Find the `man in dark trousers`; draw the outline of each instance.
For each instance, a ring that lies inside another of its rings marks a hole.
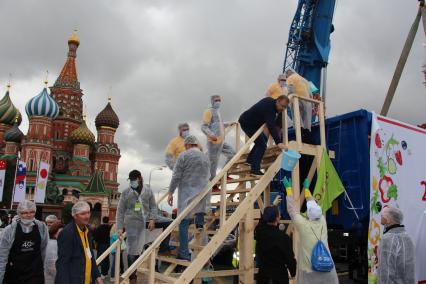
[[[96,242],[97,248],[97,257],[98,257],[104,253],[108,248],[110,244],[110,231],[111,227],[109,224],[109,219],[106,215],[102,219],[102,224],[96,228],[96,229],[94,233],[94,241]],[[101,278],[104,279],[108,276],[109,268],[110,264],[109,261],[109,257],[107,257],[100,263],[101,269]]]
[[[57,272],[55,280],[55,284],[103,284],[100,274],[96,265],[96,261],[93,252],[92,241],[92,237],[89,231],[88,225],[90,217],[90,208],[87,202],[79,201],[72,208],[72,215],[74,220],[67,225],[58,236],[58,258],[56,264],[56,268]]]
[[[293,251],[292,242],[288,235],[286,234],[278,228],[279,222],[281,218],[278,208],[275,206],[269,206],[264,209],[262,220],[256,228],[255,232],[256,246],[256,257],[259,264],[259,271],[257,281],[258,284],[269,284],[271,280],[273,284],[282,284],[289,283],[288,273],[289,271],[292,278],[296,276],[296,262]]]
[[[288,148],[282,143],[282,139],[277,127],[277,114],[282,113],[289,103],[289,99],[284,94],[276,99],[269,97],[263,98],[240,116],[239,121],[243,130],[247,136],[252,137],[263,124],[265,124],[274,140],[277,145],[282,149],[286,150]],[[247,158],[247,163],[251,165],[251,174],[257,176],[263,175],[264,174],[260,171],[261,161],[267,147],[267,136],[263,133],[261,133],[254,143],[255,143]]]

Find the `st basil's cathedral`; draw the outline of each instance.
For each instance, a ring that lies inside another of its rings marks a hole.
[[[19,128],[22,118],[20,111],[13,105],[9,88],[4,96],[0,101],[0,153],[3,159],[7,159],[7,168],[3,199],[0,207],[5,208],[8,201],[10,205],[17,156],[27,164],[26,199],[34,200],[37,171],[41,160],[51,165],[47,186],[45,204],[39,204],[42,214],[41,219],[50,214],[60,216],[64,211],[64,207],[69,206],[79,200],[87,201],[92,208],[92,222],[98,223],[103,216],[108,216],[114,220],[119,194],[118,190],[117,175],[120,156],[120,150],[115,140],[115,134],[119,124],[119,119],[112,107],[110,100],[96,117],[95,122],[97,133],[97,139],[87,126],[83,112],[83,92],[77,77],[76,64],[77,50],[80,44],[80,40],[75,33],[68,38],[68,52],[65,64],[54,84],[48,89],[46,85],[39,94],[32,98],[26,103],[25,110],[29,120],[28,132],[25,136]]]

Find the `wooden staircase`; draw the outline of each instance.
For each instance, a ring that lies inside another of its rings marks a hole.
[[[220,283],[219,277],[239,275],[239,283],[249,284],[254,282],[255,268],[253,254],[254,225],[260,217],[260,212],[270,203],[269,184],[280,169],[282,153],[278,146],[269,146],[263,158],[261,165],[266,174],[259,177],[251,176],[249,165],[245,164],[248,152],[255,139],[263,132],[263,125],[241,148],[233,158],[207,186],[199,196],[193,200],[187,208],[181,212],[168,228],[164,231],[122,275],[121,283],[129,284],[129,277],[134,271],[138,271],[148,283],[188,283],[201,284],[202,277],[212,277]],[[189,246],[193,250],[192,261],[178,260],[173,257],[167,257],[158,254],[159,245],[168,235],[177,231],[179,224],[198,203],[209,193],[211,193],[211,205],[217,209],[214,214],[210,213],[205,217],[206,223],[202,231],[190,227],[189,234],[193,233],[194,237]],[[288,141],[286,112],[283,116],[283,123],[285,131],[283,131],[284,142],[289,148],[315,157],[308,177],[310,181],[318,167],[322,151],[325,147],[325,138],[323,108],[322,102],[313,100],[290,96],[294,111],[294,116],[298,116],[299,100],[306,100],[319,104],[320,113],[321,145],[309,145],[301,143],[300,122],[297,118],[294,122],[296,134],[296,141]],[[238,268],[229,270],[209,271],[202,271],[211,258],[221,246],[230,233],[238,227],[239,233],[239,263]],[[299,198],[299,170],[298,165],[292,173],[295,198]],[[160,272],[156,272],[156,261],[160,261],[165,268]],[[297,231],[293,232],[295,250],[297,250]],[[215,185],[219,185],[220,192],[210,192]],[[208,235],[207,243],[202,242],[202,235]],[[237,123],[237,141],[239,141],[239,127]],[[174,272],[177,266],[181,267],[179,273]]]

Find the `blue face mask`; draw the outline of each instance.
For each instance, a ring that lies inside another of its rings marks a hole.
[[[219,101],[215,101],[217,102],[213,102],[212,106],[215,110],[216,109],[220,108],[221,102]]]
[[[182,131],[181,134],[182,137],[185,138],[188,136],[189,136],[189,130],[184,130],[186,131]]]
[[[131,180],[130,183],[130,187],[133,189],[137,189],[139,185],[139,184],[138,180]]]

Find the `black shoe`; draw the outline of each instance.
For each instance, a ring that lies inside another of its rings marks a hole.
[[[255,177],[260,177],[264,175],[264,173],[262,171],[258,170],[251,170],[251,175]]]

